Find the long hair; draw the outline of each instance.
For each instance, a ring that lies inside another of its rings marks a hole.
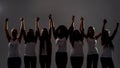
[[[74,30],[73,33],[73,35],[72,36],[75,41],[79,41],[77,40],[83,41],[83,36],[78,30]]]
[[[51,49],[52,45],[51,47],[52,43],[51,45],[51,40],[49,36],[48,31],[46,28],[43,28],[40,36],[40,55],[42,51],[42,49],[45,49],[45,42],[46,44],[47,48],[46,46],[47,52],[50,56],[51,52],[52,48]]]
[[[105,47],[109,47],[114,50],[114,47],[111,39],[109,35],[109,29],[108,31],[107,29],[102,32],[101,40],[101,44]]]
[[[74,47],[74,43],[75,41],[79,41],[83,42],[84,36],[85,35],[81,32],[78,31],[80,30],[74,30],[70,36],[70,41],[72,45],[72,47]]]
[[[34,31],[33,29],[29,29],[29,31],[27,33],[27,40],[26,38],[27,42],[35,42],[35,38]]]
[[[93,26],[90,26],[87,31],[87,37],[94,37],[95,29]]]
[[[59,38],[67,37],[68,35],[68,29],[65,27],[67,26],[62,25],[58,26],[58,28],[56,29],[56,33]]]

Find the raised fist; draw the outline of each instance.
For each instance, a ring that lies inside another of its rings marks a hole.
[[[74,14],[72,17],[72,22],[74,22],[75,18]]]
[[[37,17],[36,19],[37,23],[39,21],[39,17]]]
[[[103,23],[106,24],[107,22],[106,18],[105,20],[104,18]]]
[[[49,14],[48,18],[49,16],[49,19],[52,19],[52,14]]]
[[[85,19],[82,17],[79,19],[82,21]]]
[[[118,27],[119,25],[118,21],[117,23],[116,23]]]
[[[8,18],[7,19],[6,17],[5,22],[8,22]]]
[[[24,18],[22,17],[21,16],[20,21],[24,21]]]

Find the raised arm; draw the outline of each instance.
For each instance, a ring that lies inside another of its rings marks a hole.
[[[79,29],[81,33],[82,33],[85,38],[87,38],[87,36],[84,32],[84,23],[83,25],[84,18],[82,16],[80,19],[80,28]]]
[[[70,37],[69,38],[72,45],[74,41],[73,40],[73,35],[72,34],[74,30],[74,24],[75,16],[72,16],[72,22],[69,29],[69,33]]]
[[[53,23],[52,15],[50,13],[49,18],[49,20],[51,24],[52,32],[53,30],[53,35],[56,40],[57,36],[57,35],[54,24]]]
[[[95,36],[95,39],[98,39],[102,34],[103,33],[99,33],[99,34]]]
[[[87,38],[86,34],[84,32],[84,28],[83,24],[84,18],[82,16],[80,19],[80,26],[79,30],[80,30],[82,36],[82,40],[83,40],[85,36]]]
[[[74,24],[75,16],[72,16],[72,22],[69,28],[69,34],[71,35],[73,33],[74,29]]]
[[[82,16],[80,19],[80,27],[79,29],[82,33],[84,31],[83,24],[84,18]]]
[[[100,33],[94,37],[96,38],[94,39],[98,39],[102,34],[105,29],[105,24],[106,26],[107,20],[105,18],[103,21],[102,33]]]
[[[39,17],[37,17],[35,21],[35,42],[37,42],[38,36],[40,41],[40,37],[39,24]]]
[[[106,18],[105,20],[104,18],[103,23],[102,32],[95,36],[95,39],[98,39],[102,34],[105,29],[105,26],[107,22]]]
[[[22,17],[20,21],[21,22],[20,31],[20,33],[18,37],[19,42],[21,42],[22,36],[24,32],[24,19]]]
[[[52,19],[52,15],[51,14],[47,17],[49,17],[49,37],[51,40],[51,34],[53,22]]]
[[[11,39],[12,38],[10,34],[9,35],[8,26],[8,18],[6,18],[5,21],[5,30],[6,36],[8,40],[9,43]]]
[[[115,36],[117,32],[119,25],[119,23],[116,23],[116,27],[111,37],[110,37],[112,41]]]
[[[104,32],[106,23],[107,23],[107,20],[105,18],[103,21],[102,33]]]
[[[23,29],[22,27],[23,33],[23,38],[26,43],[27,39],[25,28],[25,23],[23,18],[20,18],[20,19],[22,23],[22,25]]]

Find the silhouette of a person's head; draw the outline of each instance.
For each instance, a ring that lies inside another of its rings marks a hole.
[[[12,36],[13,38],[17,38],[18,33],[17,29],[13,28],[14,29],[11,29]]]
[[[43,39],[47,39],[48,37],[48,30],[45,28],[44,27],[41,31],[41,36]]]
[[[91,25],[88,29],[87,36],[90,37],[94,37],[95,33],[95,28],[92,26]]]
[[[61,38],[66,37],[68,34],[68,28],[67,30],[66,26],[62,25],[60,25],[56,30],[58,37]]]

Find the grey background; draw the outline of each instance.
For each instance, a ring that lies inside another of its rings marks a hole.
[[[0,68],[7,68],[7,59],[8,43],[5,35],[4,28],[4,20],[7,16],[9,19],[9,30],[14,27],[18,29],[19,31],[19,24],[20,26],[19,17],[24,17],[25,19],[26,25],[26,29],[33,28],[34,30],[34,18],[38,16],[40,17],[40,23],[42,27],[44,27],[48,28],[48,17],[49,13],[53,14],[53,16],[56,27],[60,25],[61,24],[65,25],[68,27],[70,26],[71,20],[71,16],[73,15],[77,16],[76,17],[75,25],[77,30],[79,27],[79,19],[82,15],[85,19],[84,24],[85,30],[87,33],[87,28],[91,25],[95,27],[96,29],[96,34],[97,34],[101,31],[102,25],[103,24],[102,21],[104,18],[108,19],[108,23],[106,26],[106,28],[110,29],[111,33],[112,33],[115,27],[116,23],[116,22],[120,22],[120,0],[0,0]],[[120,68],[120,64],[119,66],[120,61],[119,57],[120,57],[119,49],[120,49],[120,28],[119,28],[116,36],[113,41],[115,48],[113,55],[114,65],[115,63],[115,68]],[[52,36],[53,52],[52,59],[52,63],[51,67],[54,68],[56,68],[55,59],[54,61],[55,51],[55,41]],[[87,44],[85,40],[84,45],[84,51],[85,55],[83,67],[81,68],[86,68],[86,62],[87,48]],[[20,47],[21,51],[21,55],[23,61],[24,44],[24,42],[23,40]],[[100,44],[100,38],[98,41],[98,48],[101,56],[102,49],[100,48],[102,48]],[[70,55],[71,46],[69,43],[69,39],[68,41],[68,54]],[[68,60],[67,68],[71,68],[70,60]],[[36,52],[38,56],[38,53],[39,41],[36,48]],[[101,64],[99,60],[98,68],[101,68]],[[39,62],[38,60],[37,67],[38,68],[40,68]],[[22,67],[20,68],[24,68],[24,65],[22,61]]]

